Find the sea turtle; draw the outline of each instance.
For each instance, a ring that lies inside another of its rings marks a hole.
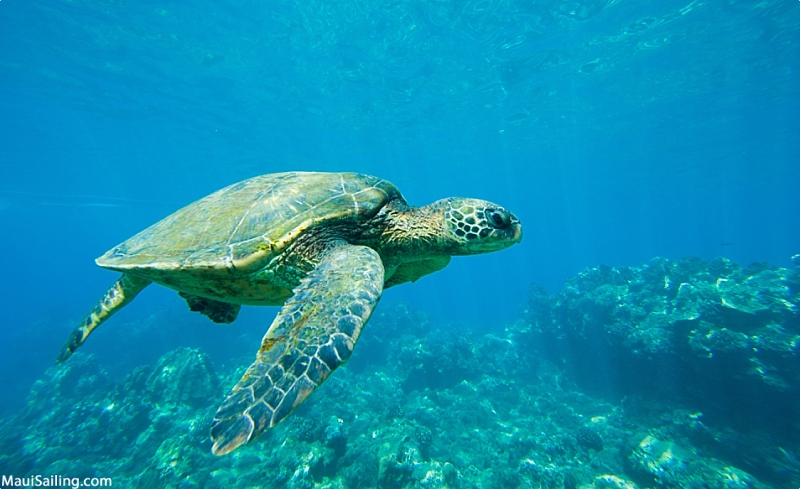
[[[499,251],[521,241],[522,231],[518,218],[501,206],[479,199],[447,198],[417,209],[408,205],[394,184],[376,177],[354,173],[287,172],[259,176],[228,186],[183,208],[108,251],[95,262],[100,266],[123,274],[69,337],[57,361],[64,362],[87,338],[91,332],[153,282],[177,290],[192,309],[219,323],[232,323],[242,305],[284,305],[264,337],[255,360],[218,409],[211,426],[214,454],[223,455],[250,441],[285,418],[350,355],[384,288],[415,280],[445,267],[453,256]]]

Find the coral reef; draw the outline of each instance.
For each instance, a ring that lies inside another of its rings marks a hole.
[[[516,488],[760,488],[800,486],[800,445],[784,433],[775,433],[762,418],[749,418],[757,407],[779,412],[757,399],[714,410],[706,397],[737,388],[736,398],[771,393],[766,402],[786,403],[796,390],[796,358],[798,273],[759,265],[743,268],[725,260],[672,262],[658,259],[643,267],[618,270],[606,267],[585,271],[554,297],[534,286],[527,315],[497,334],[438,328],[421,313],[403,305],[382,308],[366,328],[354,357],[289,418],[258,441],[224,457],[210,454],[209,423],[226,387],[238,380],[242,368],[216,367],[202,351],[184,347],[165,354],[153,367],[137,366],[120,379],[111,378],[93,356],[78,352],[63,367],[50,369],[31,389],[25,409],[0,422],[0,467],[19,477],[31,474],[113,478],[114,486],[181,488],[415,488],[438,489]],[[792,433],[796,418],[777,419]],[[781,405],[787,413],[794,413],[792,404]]]
[[[396,418],[400,418],[404,417],[404,411],[401,406],[396,404],[392,404],[392,405],[388,407],[386,415],[390,419]]]
[[[596,358],[619,359],[613,370],[623,372],[622,366],[658,369],[660,376],[674,376],[665,380],[684,385],[695,383],[707,388],[711,381],[734,378],[745,382],[746,388],[772,395],[794,391],[800,386],[800,365],[797,361],[800,327],[798,288],[792,285],[797,272],[757,264],[741,269],[730,261],[719,259],[708,262],[692,259],[675,262],[663,259],[655,259],[641,268],[621,268],[600,267],[584,271],[554,297],[543,296],[540,289],[534,288],[531,293],[531,312],[536,323],[534,333],[542,351],[555,352],[559,360],[567,358],[580,368],[580,357],[587,366]],[[653,385],[647,377],[634,372],[626,381],[640,380]],[[552,309],[542,311],[540,304],[549,299]],[[674,369],[664,368],[666,364],[680,364]],[[664,383],[660,382],[655,387],[660,390]],[[605,373],[595,370],[597,376]]]
[[[575,436],[577,444],[588,449],[592,449],[596,451],[602,451],[604,447],[602,439],[595,431],[587,427],[581,427],[576,432]]]
[[[612,268],[605,266],[589,269],[568,281],[564,289],[550,297],[542,287],[534,284],[529,293],[530,344],[538,353],[563,366],[582,388],[601,396],[642,395],[664,400],[679,400],[701,412],[691,427],[693,440],[710,453],[724,457],[761,476],[782,481],[786,471],[769,462],[774,456],[747,443],[748,436],[724,437],[721,432],[765,433],[782,446],[791,446],[800,436],[800,291],[798,270],[772,267],[762,262],[743,267],[723,258],[707,261],[690,257],[676,262],[658,257],[641,267]]]
[[[433,435],[430,429],[421,426],[414,429],[414,438],[419,446],[421,456],[423,460],[428,461],[430,458],[430,448],[433,442]]]

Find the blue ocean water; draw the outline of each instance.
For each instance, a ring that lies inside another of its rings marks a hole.
[[[470,196],[498,202],[520,216],[525,241],[503,252],[454,259],[445,270],[385,293],[380,308],[408,307],[425,315],[442,333],[475,337],[528,320],[530,283],[537,282],[553,295],[587,266],[637,267],[656,257],[678,260],[689,255],[707,260],[722,257],[744,265],[757,261],[792,269],[791,257],[800,252],[800,81],[800,3],[791,0],[647,1],[598,0],[350,1],[163,1],[1,0],[0,13],[0,256],[4,256],[0,415],[13,416],[27,405],[32,384],[46,375],[67,335],[117,277],[92,262],[106,250],[179,208],[222,187],[259,174],[286,171],[358,171],[393,181],[413,206],[450,196]],[[90,338],[83,349],[116,379],[182,346],[201,349],[218,365],[252,355],[278,308],[246,308],[234,325],[216,325],[186,310],[185,303],[168,289],[152,287]],[[796,366],[800,353],[795,347],[785,364]],[[470,464],[451,460],[462,475]],[[220,398],[210,398],[204,408],[217,407]]]

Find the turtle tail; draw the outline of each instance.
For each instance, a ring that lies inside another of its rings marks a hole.
[[[150,280],[123,274],[108,290],[92,310],[79,324],[72,332],[61,350],[55,363],[60,364],[67,360],[77,348],[83,344],[91,333],[95,329],[132,300],[142,290],[152,282]]]

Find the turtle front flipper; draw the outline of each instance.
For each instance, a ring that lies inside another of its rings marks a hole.
[[[108,290],[91,311],[72,332],[57,358],[57,363],[62,363],[79,347],[84,343],[92,331],[132,300],[142,290],[152,282],[149,280],[129,275],[123,274]]]
[[[211,427],[214,454],[223,455],[252,440],[284,419],[308,397],[334,370],[348,359],[364,325],[368,320],[382,293],[384,278],[384,268],[378,253],[364,246],[341,245],[329,252],[301,282],[273,322],[265,336],[255,362],[251,365],[217,411]]]
[[[206,316],[214,322],[226,324],[231,323],[236,319],[241,308],[241,304],[235,304],[218,301],[195,295],[183,292],[179,292],[180,296],[185,299],[191,311],[200,313]]]

